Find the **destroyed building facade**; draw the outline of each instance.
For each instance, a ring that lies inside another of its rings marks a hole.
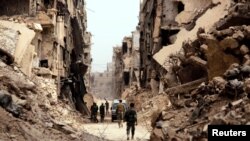
[[[83,113],[86,113],[84,109],[82,97],[87,91],[89,84],[85,85],[84,75],[86,80],[89,78],[91,61],[92,61],[90,52],[91,48],[91,33],[86,31],[87,25],[87,20],[85,8],[85,0],[25,0],[21,1],[11,0],[1,0],[0,21],[0,45],[1,43],[0,52],[1,57],[7,64],[16,63],[24,74],[32,78],[32,75],[37,75],[50,78],[55,79],[58,86],[58,97],[60,94],[62,89],[70,82],[71,94],[76,101],[75,105],[77,109]]]
[[[150,87],[155,96],[167,96],[172,104],[166,105],[162,108],[156,109],[161,111],[158,116],[152,124],[154,128],[152,132],[151,140],[157,141],[164,140],[207,140],[207,126],[210,124],[240,124],[244,125],[249,123],[249,119],[245,117],[246,112],[237,112],[240,118],[236,116],[228,116],[240,109],[248,109],[249,101],[248,80],[250,71],[249,66],[249,24],[250,19],[249,10],[249,0],[195,0],[191,1],[183,0],[141,0],[140,19],[140,39],[141,69],[140,73],[141,85],[144,88]],[[226,110],[227,104],[234,107]],[[217,104],[224,102],[223,106]],[[198,101],[196,104],[192,101]]]
[[[226,12],[221,9],[230,7],[230,1],[223,2],[210,0],[206,1],[202,0],[196,0],[191,2],[183,0],[142,0],[140,6],[140,17],[139,21],[140,33],[140,82],[143,88],[149,87],[156,93],[162,93],[164,89],[183,84],[207,77],[206,60],[203,60],[194,56],[188,59],[186,57],[185,51],[190,50],[190,48],[186,49],[182,45],[191,40],[195,40],[197,37],[197,32],[206,32],[212,29],[215,23],[225,16]],[[208,21],[215,12],[219,12],[219,16]],[[211,9],[215,9],[213,14]]]
[[[117,96],[121,96],[121,94],[125,89],[130,87],[133,86],[137,87],[139,90],[140,86],[140,81],[139,77],[140,69],[140,56],[139,45],[140,33],[138,28],[131,33],[131,36],[125,36],[122,41],[122,45],[121,46],[117,46],[113,48],[113,60],[112,58],[113,66],[113,87],[115,91],[115,95]]]
[[[175,36],[179,31],[180,26],[178,24],[175,20],[175,18],[179,13],[183,11],[184,6],[181,1],[147,0],[143,0],[140,5],[140,17],[139,21],[140,33],[140,55],[141,60],[140,65],[140,82],[143,87],[150,87],[153,89],[157,89],[160,84],[159,80],[160,74],[167,73],[153,58],[154,55],[165,46],[169,45],[174,43],[176,38]]]
[[[114,47],[113,48],[113,54],[112,58],[113,70],[113,82],[112,84],[114,89],[113,90],[115,94],[116,97],[119,97],[121,94],[123,90],[123,64],[122,57],[123,59],[122,51],[122,47],[118,46]]]

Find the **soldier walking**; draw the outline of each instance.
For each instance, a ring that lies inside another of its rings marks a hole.
[[[127,122],[127,130],[126,128],[127,134],[127,140],[129,140],[130,132],[131,130],[131,138],[133,141],[135,132],[135,127],[137,124],[137,114],[134,108],[134,103],[131,103],[130,105],[130,109],[126,111],[124,117],[124,121]]]
[[[100,121],[103,122],[104,122],[105,112],[105,107],[103,102],[100,107]]]
[[[118,124],[119,128],[123,127],[123,115],[124,117],[125,108],[123,104],[122,105],[122,100],[119,100],[119,102],[117,106],[116,112],[117,114]]]
[[[106,115],[110,114],[109,113],[109,103],[106,99],[105,105],[106,109]]]

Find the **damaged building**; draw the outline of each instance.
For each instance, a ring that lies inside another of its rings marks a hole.
[[[133,31],[131,36],[125,37],[123,39],[121,47],[114,47],[113,50],[113,69],[114,67],[113,76],[113,85],[115,90],[116,96],[121,96],[125,89],[130,88],[128,87],[134,86],[138,89],[140,89],[140,82],[139,78],[140,68],[140,58],[139,43],[140,33],[138,28],[137,30]]]
[[[55,83],[57,84],[57,97],[68,97],[70,94],[78,111],[82,113],[87,113],[86,107],[84,105],[83,97],[89,87],[88,80],[90,73],[92,59],[90,54],[91,44],[91,33],[86,31],[87,25],[87,20],[85,8],[85,0],[17,0],[4,0],[1,1],[0,20],[0,50],[1,60],[8,64],[15,63],[25,75],[31,78],[36,75],[48,78],[55,79]],[[67,86],[70,90],[64,93]],[[87,81],[87,84],[85,84],[84,76]]]
[[[250,70],[249,67],[249,25],[250,17],[249,12],[249,0],[196,0],[191,1],[183,0],[142,0],[140,7],[140,18],[139,22],[140,42],[140,73],[139,71],[140,84],[142,88],[150,88],[151,92],[154,96],[153,100],[143,103],[146,105],[143,109],[147,116],[152,108],[148,108],[150,104],[154,103],[153,108],[157,107],[155,99],[166,96],[168,100],[164,100],[165,106],[159,105],[158,109],[152,115],[152,125],[153,129],[151,137],[152,141],[171,140],[207,140],[207,125],[212,124],[249,124],[249,120],[246,116],[249,112],[249,87],[248,82]],[[246,113],[235,110],[243,109],[247,111]],[[233,108],[228,110],[229,104],[233,104]],[[234,112],[238,113],[235,115],[230,115]],[[135,91],[132,95],[136,95]],[[158,115],[154,116],[158,111]]]
[[[119,46],[115,46],[117,47],[113,47],[113,54],[112,58],[113,70],[113,76],[112,80],[113,78],[112,84],[114,89],[113,90],[115,94],[116,97],[119,97],[123,90],[123,66],[122,55],[123,57],[122,52],[122,48]]]
[[[223,10],[230,7],[231,1],[229,1],[197,0],[191,2],[183,0],[142,0],[140,6],[140,17],[139,21],[140,33],[140,80],[141,86],[145,88],[150,87],[156,93],[162,93],[164,89],[187,83],[197,80],[203,81],[207,77],[208,73],[206,67],[207,62],[189,54],[185,54],[184,52],[192,50],[186,43],[197,39],[197,34],[200,32],[207,32],[213,28],[218,21],[226,16],[228,12]],[[211,19],[216,12],[218,16]],[[186,55],[192,56],[188,60]],[[192,43],[198,45],[199,41]]]

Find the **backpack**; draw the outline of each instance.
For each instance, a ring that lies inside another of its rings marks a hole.
[[[128,110],[125,114],[124,119],[125,121],[130,122],[135,122],[137,117],[136,116],[136,112],[133,110]]]

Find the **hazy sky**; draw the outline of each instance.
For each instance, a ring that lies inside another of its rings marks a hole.
[[[100,72],[106,70],[106,64],[112,61],[113,50],[113,46],[122,44],[122,40],[124,36],[130,36],[132,31],[135,30],[138,23],[139,7],[139,0],[86,0],[87,6],[86,4],[87,12],[88,28],[87,30],[91,32],[93,36],[92,39],[92,43],[93,43],[91,52],[93,60],[92,65],[92,72],[98,71]]]

